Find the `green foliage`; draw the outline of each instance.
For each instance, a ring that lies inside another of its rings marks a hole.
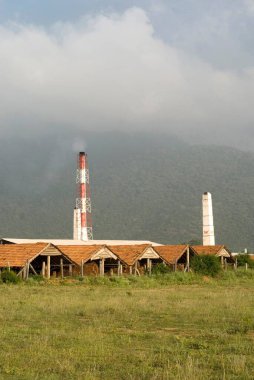
[[[24,282],[26,286],[27,285],[36,285],[45,284],[46,280],[42,275],[29,275],[29,278]]]
[[[221,270],[221,266],[220,262],[218,258],[212,255],[197,255],[199,256],[194,256],[191,261],[191,267],[195,272],[200,274],[214,277],[215,276],[219,274]]]
[[[157,264],[152,267],[152,274],[156,274],[154,275],[161,274],[165,274],[170,272],[171,270],[171,268],[169,266],[162,263],[159,263]]]
[[[227,281],[232,281],[232,283],[240,282],[241,283],[245,282],[245,280],[253,280],[254,282],[254,271],[253,269],[249,269],[246,271],[244,267],[238,267],[237,270],[231,270],[223,271],[221,274],[220,278],[222,278]]]
[[[45,281],[45,278],[41,275],[33,275],[31,276],[32,275],[28,276],[32,279],[37,282]]]
[[[6,269],[4,269],[1,273],[1,279],[3,283],[11,283],[16,284],[21,281],[20,280],[20,279],[14,271]]]
[[[237,265],[241,267],[241,266],[245,266],[246,262],[247,263],[249,268],[254,268],[254,260],[252,260],[248,254],[239,254],[237,257]]]
[[[197,239],[192,239],[190,240],[186,243],[192,246],[198,245],[202,245],[202,244],[201,240]]]

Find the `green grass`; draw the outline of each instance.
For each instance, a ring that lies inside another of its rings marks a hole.
[[[56,283],[32,281],[15,285],[0,284],[0,379],[150,379],[203,379],[253,379],[254,357],[254,321],[253,317],[254,303],[254,275],[252,271],[228,272],[216,279],[204,278],[191,274],[179,273],[156,277],[111,279],[91,278],[83,281],[75,280],[71,283],[66,280],[60,286]]]

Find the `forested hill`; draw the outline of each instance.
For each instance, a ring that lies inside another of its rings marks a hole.
[[[91,169],[94,234],[95,239],[141,239],[173,244],[193,240],[201,240],[201,196],[204,191],[210,191],[213,196],[216,242],[226,244],[232,249],[254,248],[254,155],[226,147],[204,146],[190,146],[170,136],[165,135],[159,137],[154,134],[84,133],[78,136],[85,141]],[[75,195],[76,143],[76,136],[64,135],[45,138],[25,140],[1,140],[0,161],[0,235],[17,237],[72,238],[72,215]]]

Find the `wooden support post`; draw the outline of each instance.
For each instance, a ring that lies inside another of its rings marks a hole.
[[[248,263],[245,263],[245,268],[247,272],[248,269]]]
[[[104,267],[105,259],[103,258],[101,259],[100,260],[99,266],[100,276],[104,276]]]
[[[45,261],[43,261],[42,264],[42,271],[41,272],[43,277],[45,277],[45,268],[46,270],[45,266],[46,268]]]
[[[134,267],[134,275],[136,276],[138,273],[138,261],[136,261]]]
[[[64,276],[63,269],[63,258],[60,258],[60,273],[62,280]]]
[[[191,271],[190,270],[190,249],[188,245],[187,250],[187,272]]]
[[[149,269],[150,273],[149,273],[151,276],[152,272],[152,261],[150,258],[150,262]]]
[[[23,278],[24,272],[25,267],[24,267],[18,272],[17,276],[21,276],[19,277]],[[1,274],[1,270],[0,272]]]
[[[177,268],[177,260],[176,263],[174,265],[174,272],[176,272]]]
[[[30,262],[29,266],[34,274],[37,275],[37,273],[31,263]]]
[[[50,268],[51,262],[50,261],[51,258],[48,254],[47,259],[47,279],[50,279]]]
[[[133,275],[132,274],[132,266],[129,266],[129,274]]]
[[[22,276],[22,277],[25,281],[26,277],[26,271],[27,269],[26,264],[23,269]]]
[[[118,262],[117,275],[120,276],[121,274],[121,263],[119,259]]]
[[[237,257],[236,256],[235,263],[235,269],[237,269],[238,265]]]
[[[123,266],[121,262],[120,264],[120,276],[124,275],[123,274]]]
[[[26,279],[30,278],[29,277],[29,270],[30,268],[29,261],[27,261],[26,268]]]
[[[150,276],[151,273],[150,272],[150,260],[151,259],[147,258],[147,265],[146,266],[147,272]]]
[[[69,264],[69,275],[71,278],[72,274],[72,264]]]
[[[80,274],[81,272],[81,277],[84,277],[84,261],[82,258],[81,263],[81,269]]]
[[[221,265],[223,269],[224,267],[224,263],[223,256],[221,256]]]

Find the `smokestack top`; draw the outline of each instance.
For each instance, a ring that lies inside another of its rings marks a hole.
[[[212,194],[209,192],[204,192],[202,196],[204,200],[205,199],[212,199]]]

